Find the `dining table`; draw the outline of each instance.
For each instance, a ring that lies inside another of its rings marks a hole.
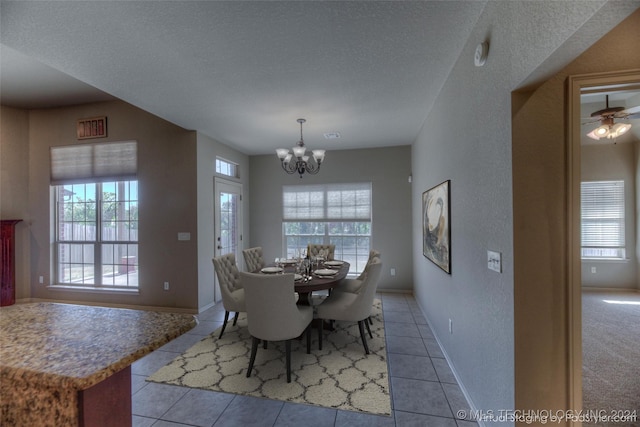
[[[311,268],[311,275],[298,275],[294,283],[294,290],[299,296],[297,304],[302,305],[311,305],[311,294],[315,291],[329,290],[335,288],[348,274],[351,265],[348,262],[339,260],[332,260],[324,262],[317,263],[317,268]],[[276,264],[272,264],[260,270],[263,274],[286,273],[296,273],[297,263],[292,260],[287,260]],[[335,271],[335,273],[330,272]]]

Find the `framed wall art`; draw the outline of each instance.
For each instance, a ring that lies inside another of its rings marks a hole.
[[[81,139],[100,138],[107,136],[107,130],[106,115],[101,117],[97,117],[81,119],[77,121],[77,139]]]
[[[447,273],[451,274],[450,221],[450,179],[422,193],[423,234],[423,255]]]

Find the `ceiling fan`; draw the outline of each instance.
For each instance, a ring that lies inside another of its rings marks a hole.
[[[624,120],[640,118],[640,106],[628,108],[620,107],[609,107],[609,95],[606,95],[606,108],[593,112],[590,116],[589,121],[581,123],[586,124],[600,122],[600,126],[587,133],[587,136],[593,139],[598,140],[602,138],[613,139],[626,133],[632,126],[630,123],[615,122],[615,119]]]

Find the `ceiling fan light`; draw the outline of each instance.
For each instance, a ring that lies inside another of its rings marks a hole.
[[[618,123],[612,127],[612,132],[611,132],[614,136],[612,137],[617,137],[622,135],[626,133],[631,127],[631,124],[625,123]]]
[[[586,136],[595,140],[599,140],[601,138],[596,132],[597,129],[595,129],[585,135]]]

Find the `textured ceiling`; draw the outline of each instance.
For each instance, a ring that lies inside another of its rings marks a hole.
[[[0,101],[5,105],[26,108],[44,108],[118,98],[185,128],[195,130],[248,154],[272,154],[277,147],[291,147],[299,137],[298,117],[307,118],[303,134],[308,147],[330,150],[412,144],[485,6],[486,1],[174,1],[68,1],[34,2],[1,0],[0,7]],[[569,14],[572,25],[546,42],[557,41],[559,45],[606,2],[598,1]],[[561,1],[548,10],[537,2],[540,18],[567,3]],[[552,53],[534,51],[517,64],[523,66],[527,59]],[[340,132],[340,140],[324,140],[323,133]]]
[[[37,60],[76,79],[188,129],[194,129],[249,154],[272,153],[277,146],[291,147],[299,137],[298,117],[306,118],[305,141],[310,148],[338,149],[411,144],[483,8],[484,1],[373,2],[246,2],[242,1],[182,2],[2,2],[2,101],[5,105],[34,102],[40,87],[37,83],[30,92],[17,77],[28,77],[19,67],[27,60]],[[71,86],[78,94],[88,87],[61,76],[57,88]],[[343,138],[326,142],[322,134],[337,131]],[[55,94],[48,93],[42,106],[54,106]],[[98,93],[88,100],[103,99],[105,95]],[[47,79],[56,78],[43,67]],[[65,96],[59,103],[69,104]]]

